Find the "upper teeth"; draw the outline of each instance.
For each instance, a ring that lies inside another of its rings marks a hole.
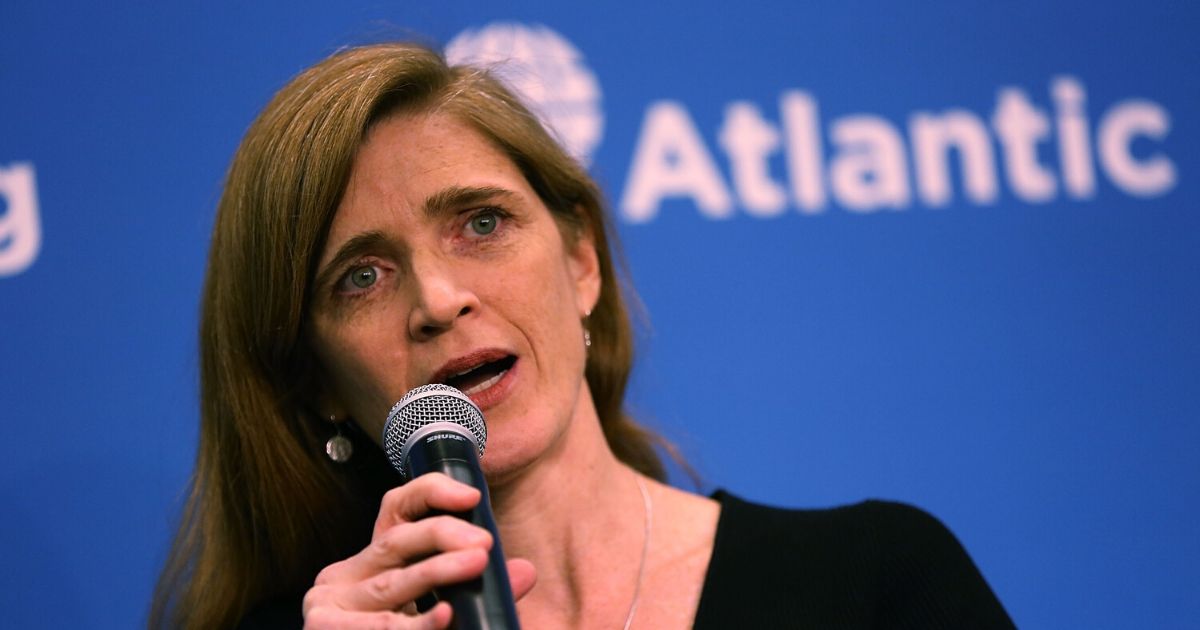
[[[498,382],[508,370],[504,370],[491,377],[486,380],[475,385],[463,391],[463,393],[469,395],[484,390]]]
[[[464,375],[469,373],[482,366],[484,364],[480,364],[471,367],[459,372],[452,375],[448,378],[456,378]]]

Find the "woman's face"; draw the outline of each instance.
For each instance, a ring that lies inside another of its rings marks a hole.
[[[555,220],[512,162],[480,134],[446,114],[394,116],[375,125],[357,154],[347,189],[337,210],[319,264],[313,291],[311,336],[327,380],[320,395],[328,412],[352,418],[379,442],[388,409],[409,389],[432,382],[446,382],[466,392],[482,408],[490,430],[484,469],[494,481],[533,462],[560,441],[571,421],[595,412],[583,404],[585,351],[581,320],[597,301],[600,279],[591,238],[564,239]]]

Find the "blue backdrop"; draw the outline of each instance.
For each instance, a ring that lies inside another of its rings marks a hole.
[[[0,7],[0,404],[6,451],[0,463],[0,536],[7,542],[0,600],[6,626],[128,628],[144,622],[149,593],[165,555],[194,455],[196,428],[196,313],[208,236],[224,170],[244,128],[272,93],[301,69],[346,44],[421,34],[463,56],[500,59],[608,191],[644,312],[632,408],[680,444],[706,484],[779,505],[824,506],[878,496],[915,503],[937,514],[959,535],[1019,625],[1036,628],[1193,628],[1200,575],[1200,463],[1200,227],[1197,171],[1200,167],[1200,8],[1182,1],[863,2],[803,6],[693,1],[574,7],[564,3],[192,3],[6,3]]]

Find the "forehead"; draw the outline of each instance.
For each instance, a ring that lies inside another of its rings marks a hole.
[[[431,113],[427,114],[403,114],[386,118],[373,126],[356,154],[347,189],[339,209],[354,205],[359,196],[384,197],[394,202],[416,203],[450,185],[463,186],[501,185],[508,187],[528,189],[525,179],[511,160],[493,143],[473,127],[448,114]]]

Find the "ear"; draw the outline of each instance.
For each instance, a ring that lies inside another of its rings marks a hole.
[[[592,311],[598,301],[601,284],[601,275],[599,262],[594,239],[590,229],[582,229],[578,237],[567,253],[568,270],[575,285],[577,307],[580,317],[584,317]]]
[[[321,421],[331,425],[348,421],[350,419],[348,414],[342,406],[325,396],[320,396],[317,401],[308,406],[308,411]]]
[[[324,369],[319,362],[315,361],[312,384],[312,392],[304,405],[306,410],[322,421],[332,424],[349,420],[348,410],[340,401],[337,395],[332,391],[328,384],[330,380],[325,376]]]

